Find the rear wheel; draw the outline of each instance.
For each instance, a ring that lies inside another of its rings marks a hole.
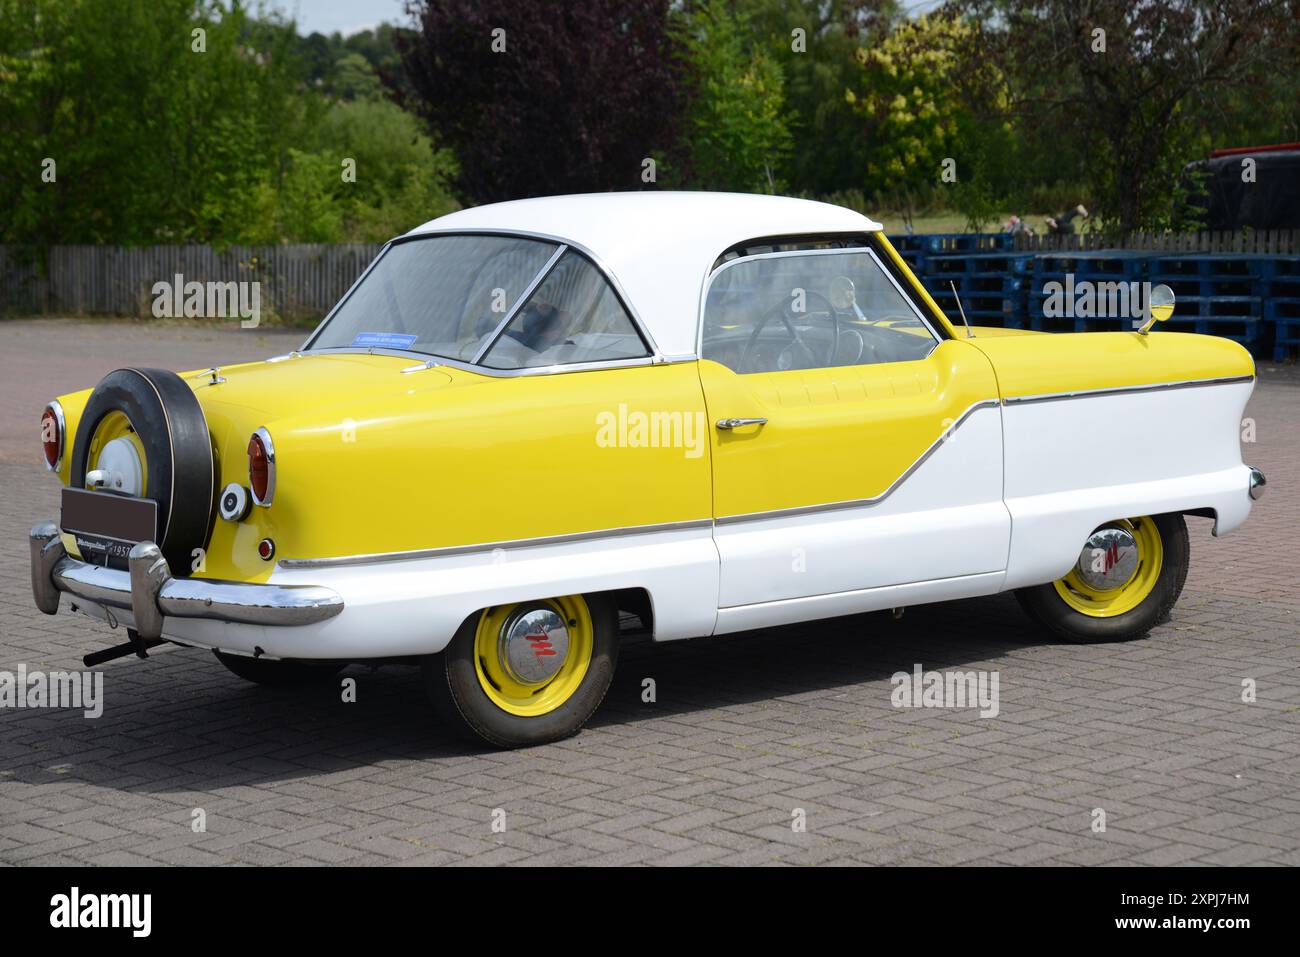
[[[1016,591],[1017,598],[1033,619],[1068,641],[1083,643],[1126,641],[1145,635],[1151,628],[1167,618],[1183,587],[1189,566],[1190,550],[1185,520],[1179,514],[1124,519],[1101,526],[1085,541],[1076,564],[1065,577],[1051,583]]]
[[[298,686],[329,681],[345,667],[345,663],[322,663],[265,659],[214,651],[215,656],[229,671],[243,679],[266,686]]]
[[[442,653],[426,658],[422,669],[426,690],[438,713],[449,723],[493,745],[510,748],[556,741],[576,733],[596,710],[608,690],[618,658],[618,611],[612,597],[578,595],[493,606],[468,618]]]

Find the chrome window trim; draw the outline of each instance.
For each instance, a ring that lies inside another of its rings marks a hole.
[[[285,568],[312,568],[365,565],[463,555],[502,549],[526,548],[550,545],[577,543],[602,538],[611,538],[660,532],[712,528],[713,519],[701,519],[608,529],[541,537],[407,551],[309,559],[282,559],[278,564]]]
[[[812,250],[792,250],[746,256],[725,262],[710,273],[702,289],[697,321],[696,355],[703,358],[703,334],[707,301],[713,284],[719,275],[736,265],[766,259],[828,255],[869,255],[886,278],[931,336],[933,344],[929,353],[919,359],[898,361],[920,361],[930,356],[943,340],[909,294],[898,282],[891,271],[886,267],[874,249],[869,246]],[[832,368],[850,368],[854,366],[817,366],[813,369]],[[878,363],[866,363],[862,365],[886,365],[890,362]],[[739,375],[756,374],[736,372]],[[793,371],[813,371],[809,370],[788,370]]]
[[[1174,382],[1112,387],[1107,388],[1007,397],[1002,400],[1003,405],[1024,404],[1113,395],[1164,391],[1178,389],[1220,385],[1236,384],[1254,381],[1255,375],[1223,377],[1195,380],[1182,380]]]
[[[534,293],[550,274],[559,260],[569,247],[561,242],[552,255],[528,284],[502,320],[492,331],[481,346],[469,361],[473,364],[480,364],[485,356],[496,343],[522,306]]]
[[[650,354],[649,363],[662,363],[694,360],[696,355],[667,357],[662,353],[648,327],[616,276],[599,256],[583,244],[553,234],[497,228],[451,227],[407,233],[386,243],[370,264],[312,332],[298,351],[306,353],[335,314],[392,246],[426,239],[460,235],[513,237],[538,240],[565,246],[576,251],[588,259],[610,285],[643,339]],[[563,371],[586,371],[590,368],[614,368],[629,364],[629,360],[608,360],[603,363],[584,363],[543,367],[525,370],[488,370],[483,366],[471,364],[472,370],[493,374],[501,372],[536,374],[553,374]],[[367,353],[390,354],[390,350],[373,350],[357,347],[329,347],[329,351],[351,350],[355,354]],[[433,354],[404,350],[391,350],[393,354],[411,355],[427,360]],[[452,360],[438,356],[439,364],[457,365],[465,360]],[[642,357],[632,364],[647,364]],[[327,349],[314,349],[319,353]]]
[[[254,437],[260,438],[266,453],[268,465],[267,474],[267,491],[264,499],[257,496],[251,477],[251,461],[249,465],[249,494],[255,504],[262,507],[269,507],[273,500],[276,488],[276,469],[274,445],[269,432],[265,427],[258,427],[253,433]]]
[[[696,361],[695,355],[667,357],[648,356],[631,359],[603,360],[598,362],[563,364],[510,370],[495,369],[460,360],[432,357],[428,354],[396,349],[345,346],[324,348],[312,350],[313,355],[382,355],[410,359],[423,364],[432,359],[433,363],[427,368],[449,367],[477,374],[502,378],[549,374],[588,372],[654,365],[665,365]]]
[[[49,472],[59,473],[66,451],[66,422],[63,407],[57,399],[52,399],[46,405],[54,414],[58,431],[59,451],[55,463],[51,466],[42,453],[42,458]]]

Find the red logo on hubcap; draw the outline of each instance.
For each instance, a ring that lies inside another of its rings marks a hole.
[[[557,653],[554,649],[544,628],[539,625],[537,631],[524,636],[534,651],[535,657],[555,656]]]
[[[1109,572],[1119,561],[1119,544],[1113,542],[1107,547],[1104,562],[1104,572]]]

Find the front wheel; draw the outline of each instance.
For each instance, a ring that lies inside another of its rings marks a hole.
[[[1119,642],[1139,638],[1166,618],[1181,593],[1189,567],[1190,549],[1186,523],[1181,515],[1171,514],[1114,521],[1097,528],[1083,545],[1078,561],[1066,576],[1052,583],[1016,590],[1017,599],[1032,618],[1066,640],[1079,643]]]
[[[493,606],[469,617],[442,653],[428,656],[423,663],[423,680],[434,707],[445,721],[497,747],[510,748],[552,742],[575,734],[596,710],[610,686],[619,650],[617,607],[607,595],[578,595]]]

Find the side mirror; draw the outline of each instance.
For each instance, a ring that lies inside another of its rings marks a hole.
[[[1174,314],[1175,296],[1171,288],[1165,284],[1160,284],[1151,289],[1148,300],[1148,317],[1146,321],[1138,330],[1139,334],[1146,335],[1156,322],[1165,322]]]

